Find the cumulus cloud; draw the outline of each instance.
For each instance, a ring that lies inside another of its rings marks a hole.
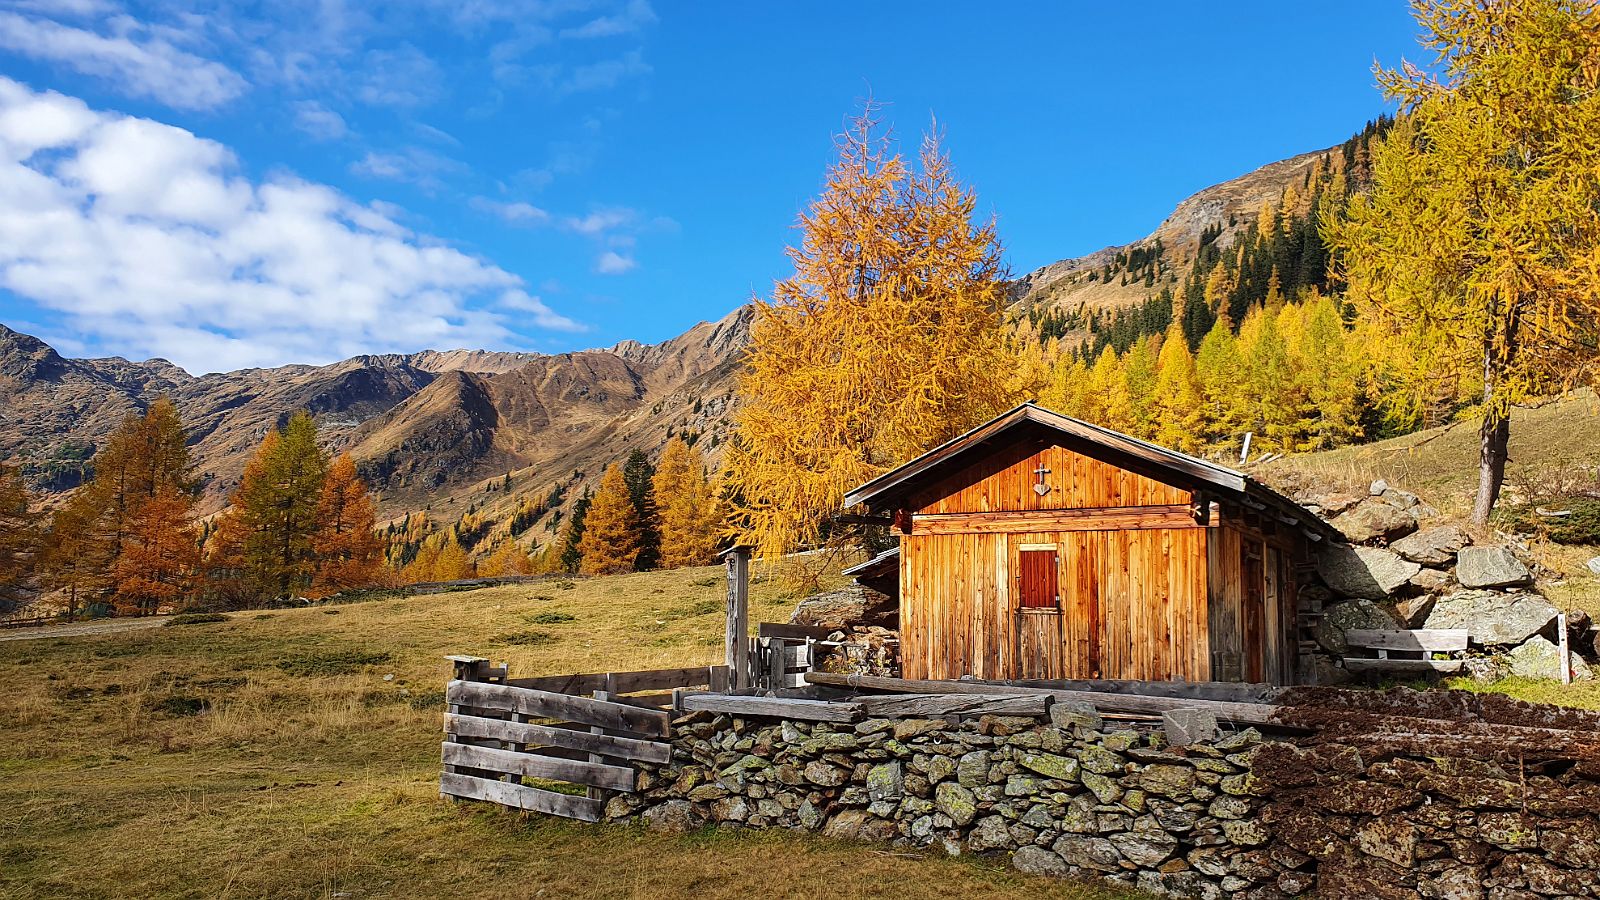
[[[285,363],[326,361],[363,352],[412,350],[428,346],[502,346],[518,343],[511,322],[547,329],[582,329],[527,292],[517,275],[401,226],[389,209],[361,205],[329,187],[281,175],[256,183],[238,174],[234,154],[220,144],[156,121],[99,112],[79,100],[0,78],[0,287],[62,316],[62,325],[86,344],[134,356],[160,355],[196,372]]]
[[[471,198],[470,205],[475,209],[492,214],[510,224],[525,225],[545,224],[551,220],[551,215],[545,210],[523,201],[503,202],[481,197]]]
[[[127,16],[113,16],[105,23],[106,34],[11,12],[0,12],[0,48],[34,59],[64,65],[81,73],[106,79],[116,89],[131,96],[147,98],[181,109],[211,109],[234,99],[246,90],[247,82],[227,66],[183,50],[173,43],[178,31],[150,27]]]

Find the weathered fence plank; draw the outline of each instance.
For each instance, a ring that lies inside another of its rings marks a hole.
[[[554,792],[528,786],[446,772],[441,777],[441,792],[450,796],[487,801],[510,807],[529,811],[562,816],[588,822],[597,822],[602,818],[604,806],[602,802],[582,797]]]
[[[447,688],[446,697],[447,703],[556,719],[649,736],[664,737],[668,734],[670,718],[667,712],[623,704],[518,687],[473,682],[451,681]]]
[[[535,724],[528,724],[453,714],[446,714],[445,731],[456,736],[500,740],[514,743],[567,749],[587,753],[593,752],[616,758],[655,763],[667,763],[670,759],[670,744],[606,735],[594,735],[589,733]]]
[[[445,742],[440,745],[445,765],[463,766],[514,775],[569,782],[594,787],[631,792],[636,788],[635,772],[630,768],[587,761],[574,760],[458,743]]]
[[[725,670],[726,666],[700,666],[682,668],[610,673],[589,673],[506,679],[505,684],[516,687],[570,694],[588,694],[598,690],[610,690],[614,695],[644,691],[669,691],[674,688],[710,686],[717,677],[717,670]]]
[[[1385,630],[1351,629],[1346,634],[1347,643],[1353,647],[1387,650],[1423,652],[1445,652],[1467,650],[1470,632],[1466,629],[1403,630]]]

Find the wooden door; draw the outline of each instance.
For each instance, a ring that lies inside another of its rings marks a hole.
[[[1059,555],[1055,544],[1023,544],[1018,549],[1015,588],[1017,626],[1016,630],[1018,671],[1016,677],[1045,679],[1062,678],[1062,645]]]
[[[1101,589],[1101,555],[1106,532],[1079,532],[1067,536],[1065,559],[1065,589],[1063,593],[1063,626],[1065,658],[1062,678],[1095,679],[1102,677],[1102,637],[1104,628]]]
[[[1261,541],[1247,539],[1242,542],[1241,556],[1242,604],[1242,646],[1244,680],[1251,683],[1262,683],[1265,675],[1264,664],[1267,647],[1265,597],[1264,548]]]

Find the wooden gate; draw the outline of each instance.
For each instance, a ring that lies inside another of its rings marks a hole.
[[[637,785],[637,762],[664,764],[670,761],[669,712],[649,705],[663,696],[621,696],[625,694],[727,684],[725,666],[615,673],[599,673],[508,679],[504,668],[491,668],[484,659],[454,656],[457,677],[447,684],[440,789],[444,796],[493,802],[509,807],[594,822],[602,819],[607,792],[633,792]],[[593,691],[593,697],[578,696],[575,691]]]

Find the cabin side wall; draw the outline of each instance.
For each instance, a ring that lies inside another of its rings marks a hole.
[[[1021,446],[985,459],[915,497],[910,533],[902,537],[900,630],[903,673],[908,678],[1051,678],[1206,679],[1211,671],[1208,610],[1207,530],[1193,521],[1190,492],[1056,445]],[[1059,611],[1019,610],[1020,552],[1052,548],[1058,564]],[[1033,486],[1042,482],[1051,488],[1041,495]]]
[[[1225,506],[1208,532],[1207,573],[1210,649],[1210,681],[1257,681],[1276,684],[1291,684],[1301,681],[1297,627],[1296,568],[1305,553],[1303,543],[1282,529],[1263,525],[1257,517]]]

